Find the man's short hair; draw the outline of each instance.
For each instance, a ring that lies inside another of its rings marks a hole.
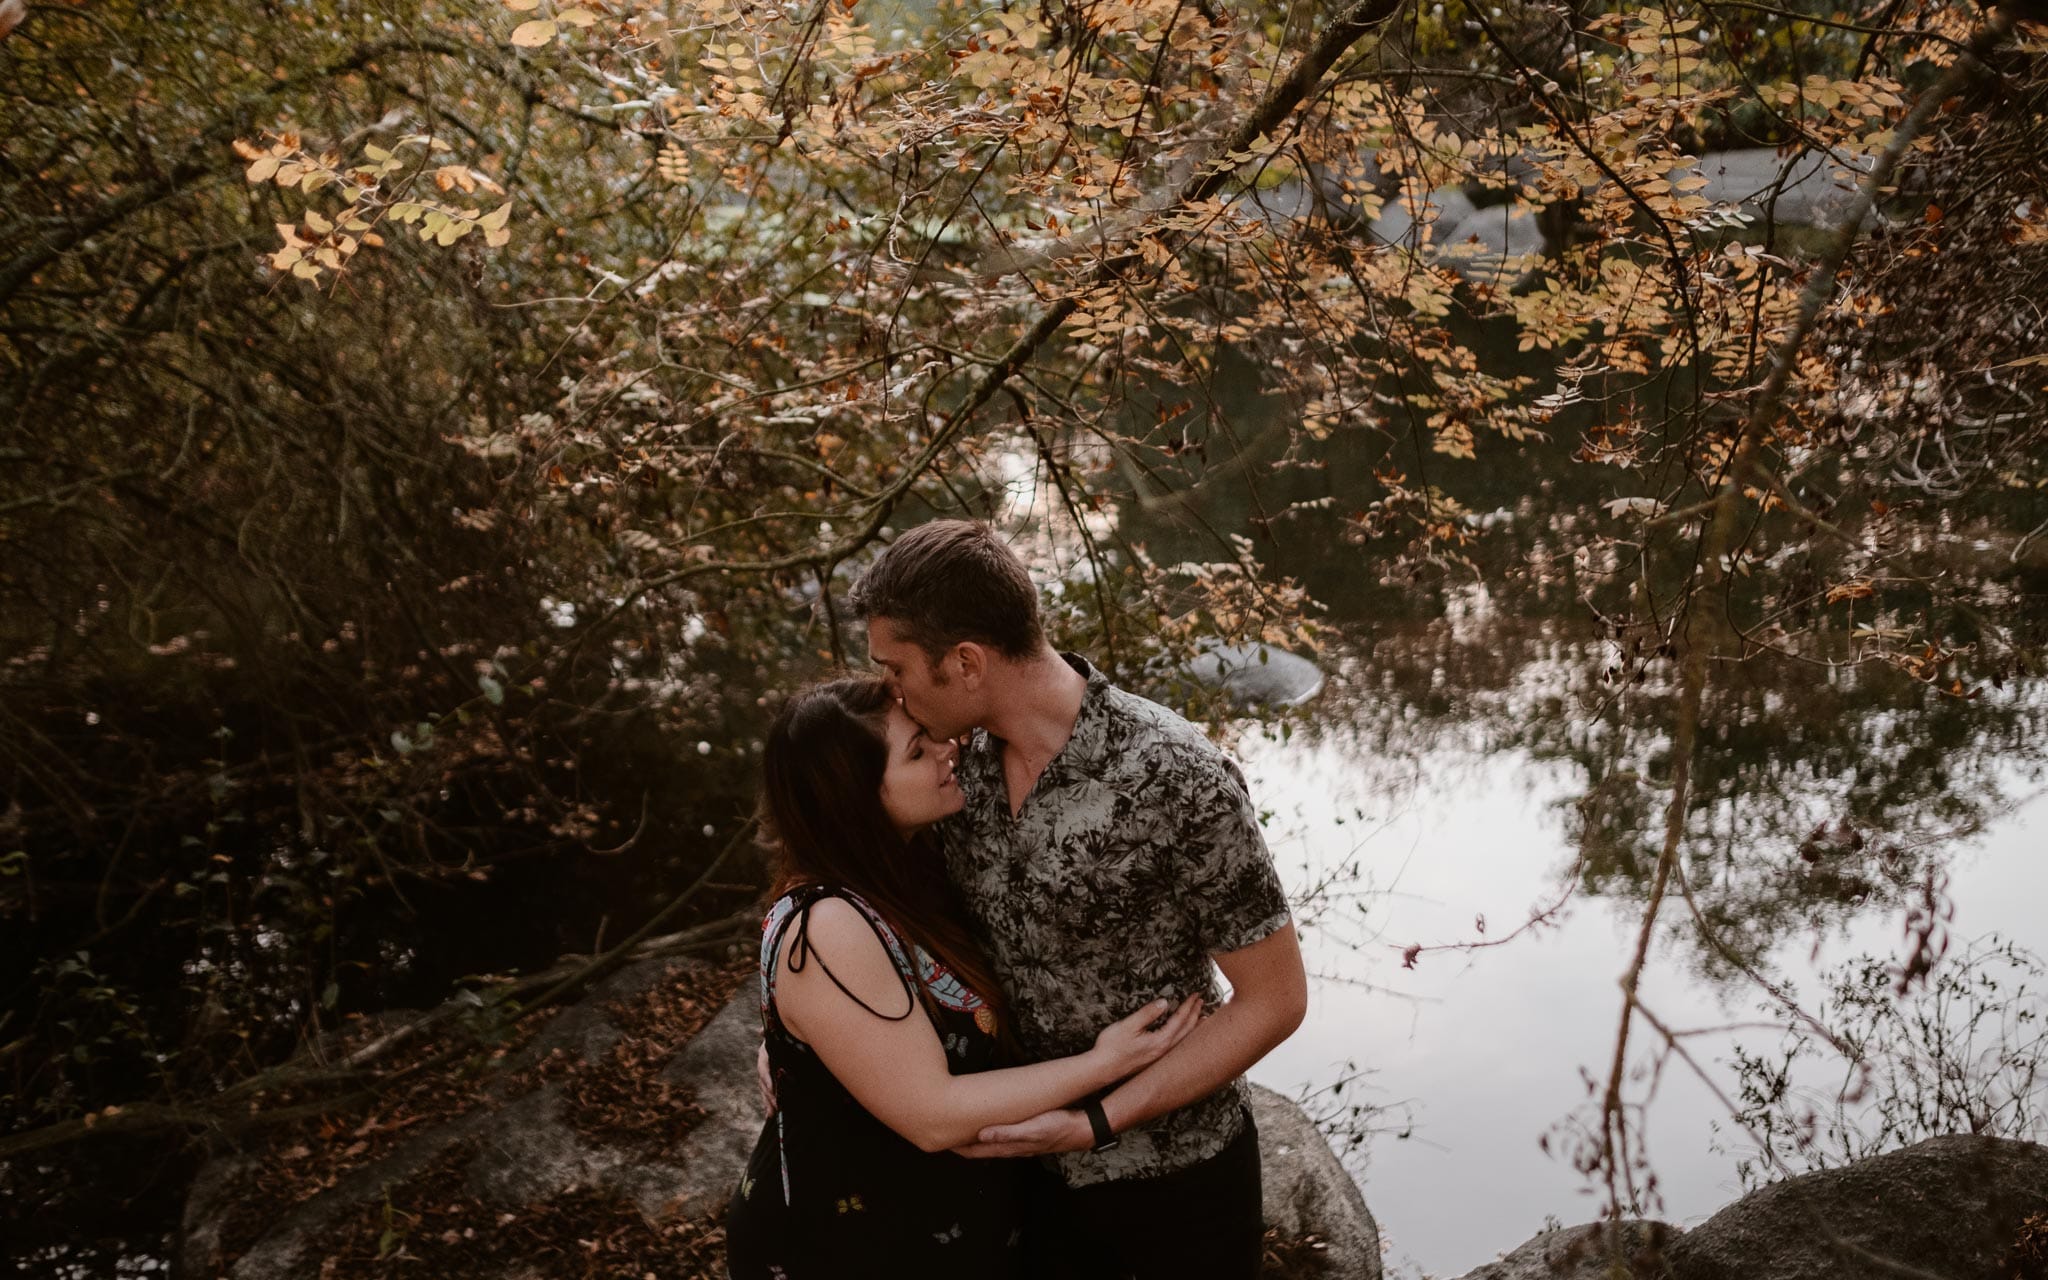
[[[848,601],[855,616],[867,620],[885,617],[934,660],[963,640],[986,644],[1013,659],[1030,658],[1044,642],[1038,593],[1022,561],[988,526],[970,520],[944,519],[921,524],[898,537],[856,581]]]

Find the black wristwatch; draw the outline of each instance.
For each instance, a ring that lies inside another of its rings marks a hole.
[[[1082,1109],[1088,1120],[1094,1137],[1092,1152],[1098,1153],[1110,1150],[1119,1145],[1119,1137],[1111,1129],[1100,1099],[1091,1099],[1084,1103]]]

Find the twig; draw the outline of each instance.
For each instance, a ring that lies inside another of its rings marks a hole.
[[[1117,279],[1143,263],[1142,255],[1131,252],[1104,259],[1066,295],[1055,302],[977,379],[959,405],[948,414],[921,451],[891,483],[866,503],[866,514],[850,532],[823,546],[792,554],[748,560],[705,559],[644,580],[625,592],[602,617],[578,632],[552,666],[550,681],[559,676],[590,636],[597,635],[649,593],[705,576],[764,575],[804,568],[830,570],[871,543],[913,487],[945,452],[958,444],[978,414],[1061,329],[1089,290]],[[1277,81],[1222,144],[1222,159],[1191,180],[1158,214],[1162,217],[1216,195],[1236,169],[1226,158],[1245,149],[1280,125],[1307,98],[1339,56],[1400,9],[1405,0],[1356,0],[1327,27],[1286,76]],[[1194,232],[1182,231],[1175,241],[1182,242]]]

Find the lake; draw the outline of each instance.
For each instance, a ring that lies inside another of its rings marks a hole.
[[[1103,525],[1160,564],[1232,558],[1227,535],[1322,602],[1324,692],[1305,708],[1236,722],[1229,734],[1268,818],[1267,836],[1297,902],[1314,990],[1308,1022],[1252,1074],[1331,1122],[1402,1275],[1459,1276],[1545,1229],[1599,1218],[1605,1198],[1571,1160],[1612,1056],[1624,974],[1663,836],[1677,672],[1613,622],[1633,608],[1606,507],[1630,477],[1573,462],[1559,445],[1496,443],[1475,462],[1437,461],[1435,477],[1471,508],[1469,563],[1416,576],[1357,534],[1347,494],[1371,492],[1372,442],[1334,441],[1282,456],[1252,369],[1219,381],[1251,460],[1226,485],[1191,466],[1172,499],[1141,486]],[[1756,1153],[1713,1090],[1737,1096],[1733,1047],[1775,1057],[1790,1019],[1742,969],[1746,965],[1819,1013],[1826,975],[1862,955],[1905,962],[1907,913],[1933,888],[1956,954],[1990,935],[2048,954],[2048,799],[2043,799],[2048,693],[2024,662],[1959,694],[1875,660],[1856,626],[1909,618],[1968,635],[1991,616],[2025,644],[2041,642],[2048,573],[2010,547],[2044,512],[2024,493],[1907,514],[1897,535],[1950,591],[1947,602],[1906,589],[1886,613],[1805,617],[1803,645],[1715,667],[1706,700],[1681,864],[1720,946],[1707,945],[1675,891],[1665,904],[1641,992],[1714,1084],[1712,1089],[1637,1020],[1629,1086],[1660,1199],[1644,1215],[1694,1224],[1744,1193],[1738,1164]],[[1837,1065],[1811,1060],[1794,1079],[1820,1099],[1840,1091]],[[1808,572],[1791,544],[1752,547],[1773,573]],[[1013,468],[1010,515],[1045,515]],[[1749,582],[1737,612],[1764,613],[1772,587]],[[1510,938],[1536,912],[1545,923]]]
[[[1304,945],[1314,981],[1310,1016],[1302,1029],[1252,1073],[1259,1082],[1296,1097],[1364,1071],[1345,1099],[1386,1109],[1352,1161],[1400,1275],[1456,1276],[1519,1244],[1553,1220],[1569,1225],[1598,1217],[1603,1202],[1563,1154],[1560,1127],[1588,1114],[1587,1073],[1603,1080],[1620,1006],[1618,984],[1639,918],[1639,902],[1576,892],[1553,925],[1486,949],[1425,953],[1407,970],[1401,948],[1497,938],[1561,897],[1579,854],[1571,817],[1587,781],[1577,766],[1517,747],[1495,750],[1482,723],[1404,738],[1342,706],[1319,714],[1320,729],[1280,740],[1249,731],[1238,744],[1259,804],[1273,812],[1267,835],[1294,892],[1314,895],[1320,915],[1305,922]],[[1982,832],[1945,847],[1958,939],[1994,932],[2048,952],[2048,860],[2041,856],[2048,819],[2037,755],[2004,769],[2006,807],[1986,818]],[[1748,1147],[1712,1094],[1681,1063],[1668,1063],[1643,1117],[1667,1222],[1693,1224],[1743,1192],[1734,1163]],[[1690,1052],[1732,1093],[1731,1038],[1765,1050],[1780,1040],[1752,985],[1703,973],[1698,944],[1670,927],[1659,938],[1643,985],[1648,1004],[1674,1029],[1752,1023],[1751,1029],[1692,1039]],[[1788,932],[1766,950],[1767,968],[1807,994],[1821,969],[1859,953],[1902,954],[1899,904],[1876,900],[1846,918]],[[1636,1059],[1651,1062],[1649,1033],[1638,1023]],[[1383,707],[1379,719],[1404,720],[1400,707]],[[1663,919],[1682,921],[1683,906],[1672,902]]]

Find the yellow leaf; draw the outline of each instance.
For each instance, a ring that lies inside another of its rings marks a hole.
[[[554,20],[534,20],[522,24],[515,29],[511,36],[511,44],[520,47],[537,47],[545,44],[554,38],[558,26]]]
[[[480,219],[480,224],[486,231],[497,231],[506,227],[512,206],[509,201]]]
[[[308,209],[305,215],[305,220],[308,227],[317,234],[325,235],[333,230],[333,223],[316,211]]]
[[[275,157],[264,156],[255,160],[247,169],[245,175],[247,181],[251,183],[259,183],[267,181],[274,175],[279,166],[279,162]]]
[[[538,5],[538,0],[505,0],[506,7],[510,10],[517,12],[525,12],[534,10]]]
[[[303,279],[312,279],[317,277],[320,273],[318,266],[311,262],[301,259],[291,269],[292,274],[296,277]]]
[[[579,27],[589,27],[597,22],[597,15],[585,8],[575,7],[560,12],[557,16],[558,22]]]
[[[375,144],[367,144],[364,149],[365,156],[371,161],[380,163],[391,160],[393,156],[392,152]]]
[[[508,229],[501,229],[485,231],[485,244],[490,247],[500,247],[508,243],[511,237]]]

